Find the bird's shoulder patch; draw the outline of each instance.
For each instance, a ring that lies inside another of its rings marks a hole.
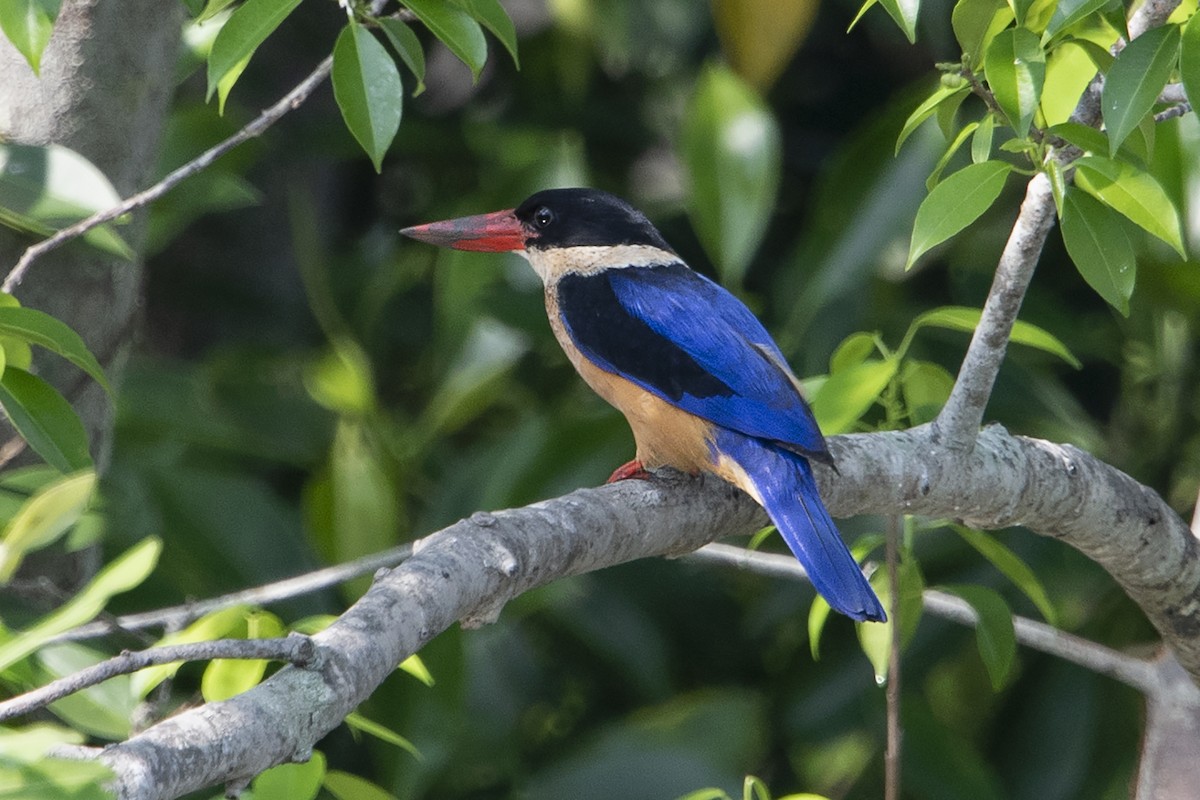
[[[567,274],[560,279],[554,289],[561,318],[567,331],[584,356],[597,363],[600,367],[623,375],[655,389],[668,399],[679,401],[685,394],[700,398],[735,395],[734,390],[702,366],[680,345],[655,330],[619,300],[609,277],[619,270],[626,279],[635,275],[653,284],[661,271],[687,270],[681,263],[628,267],[585,274]],[[679,319],[680,326],[705,324],[701,319]]]

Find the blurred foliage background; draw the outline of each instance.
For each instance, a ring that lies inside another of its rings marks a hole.
[[[847,1],[515,0],[506,4],[519,32],[520,70],[496,42],[479,80],[419,25],[428,60],[423,93],[407,71],[401,130],[378,175],[343,125],[329,89],[153,208],[143,332],[120,391],[115,448],[102,486],[107,540],[114,552],[152,534],[166,543],[157,572],[112,610],[142,610],[262,583],[417,538],[477,510],[516,506],[599,483],[633,451],[625,422],[579,382],[547,328],[538,280],[518,257],[436,251],[398,238],[402,225],[511,207],[540,187],[587,184],[614,191],[643,208],[692,267],[724,281],[766,321],[800,375],[824,374],[837,344],[856,331],[876,332],[894,347],[918,313],[943,305],[980,306],[1021,196],[1017,180],[982,221],[903,272],[913,217],[945,141],[931,122],[893,156],[895,138],[909,112],[937,79],[932,64],[958,55],[945,8],[926,7],[916,46],[878,9],[845,32],[857,8]],[[569,580],[519,598],[486,630],[445,632],[422,655],[435,681],[430,687],[398,671],[361,710],[411,740],[421,757],[340,728],[321,746],[330,767],[362,775],[401,798],[672,798],[709,785],[736,793],[746,773],[760,775],[777,794],[809,790],[837,798],[881,797],[885,699],[846,619],[831,620],[815,661],[805,632],[811,588],[679,562],[649,561]],[[1041,351],[1013,346],[987,415],[1014,431],[1078,444],[1154,487],[1186,513],[1200,472],[1194,344],[1200,297],[1196,270],[1167,253],[1141,261],[1131,314],[1123,319],[1086,287],[1053,234],[1021,316],[1060,337],[1084,363],[1077,371]],[[1141,706],[1134,690],[1045,656],[1023,650],[1011,680],[994,692],[969,631],[926,617],[904,658],[904,793],[909,798],[1125,798],[1140,741]],[[161,169],[164,173],[240,126],[299,80],[330,48],[345,14],[334,3],[305,3],[263,46],[230,95],[222,118],[206,103],[200,57],[185,54]],[[997,533],[1041,575],[1065,629],[1121,649],[1155,641],[1154,631],[1100,568],[1059,544],[1016,530]],[[729,190],[739,223],[725,230],[691,205],[706,178],[705,126],[738,108],[758,115],[781,146],[756,185]],[[992,585],[1022,614],[1037,615],[1031,603],[954,534],[933,529],[915,541],[927,582]],[[1195,179],[1196,115],[1160,125],[1153,170],[1179,203]],[[968,337],[932,328],[919,334],[913,353],[954,373]],[[285,621],[342,610],[364,583],[273,608]],[[847,538],[883,531],[882,519],[843,520]],[[185,667],[176,686],[198,686],[199,671]],[[959,113],[980,114],[970,98]]]

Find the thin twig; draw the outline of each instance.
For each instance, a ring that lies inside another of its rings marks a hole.
[[[1154,114],[1154,121],[1160,123],[1170,119],[1182,116],[1192,111],[1192,105],[1187,102],[1182,102]]]
[[[241,605],[262,606],[287,600],[308,594],[398,565],[412,555],[414,546],[410,543],[344,563],[252,588],[204,600],[167,608],[121,616],[111,621],[93,622],[65,632],[51,642],[86,640],[108,635],[116,631],[131,632],[155,628],[182,627],[211,612]]]
[[[1014,616],[1015,636],[1020,644],[1078,665],[1097,673],[1111,677],[1147,694],[1154,690],[1157,683],[1154,664],[1131,656],[1025,617]],[[737,567],[757,574],[793,580],[808,578],[803,568],[790,556],[748,550],[740,547],[720,544],[708,544],[683,559]],[[923,594],[924,611],[930,615],[973,627],[977,625],[977,617],[970,605],[958,597],[933,589],[926,589]]]
[[[890,627],[886,696],[887,718],[887,741],[884,759],[885,765],[885,800],[899,800],[901,781],[901,748],[902,731],[900,725],[901,679],[900,657],[901,653],[901,591],[899,581],[899,541],[901,533],[900,515],[889,515],[885,543],[887,571],[890,590],[889,603]]]
[[[282,638],[233,640],[229,639],[180,644],[132,652],[128,651],[33,690],[0,703],[0,723],[47,706],[61,699],[120,675],[129,674],[149,667],[183,661],[222,659],[267,659],[288,662],[302,667],[310,664],[316,656],[316,646],[308,636],[294,633]]]
[[[58,231],[53,235],[27,248],[17,263],[8,274],[0,288],[3,292],[11,293],[19,286],[33,262],[41,256],[99,226],[140,208],[162,196],[186,179],[205,169],[223,155],[243,143],[262,134],[284,116],[301,105],[328,76],[332,67],[332,55],[323,59],[312,72],[277,102],[240,130],[170,173],[157,183],[117,204]]]

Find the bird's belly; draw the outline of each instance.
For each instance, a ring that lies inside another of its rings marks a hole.
[[[625,416],[632,430],[636,445],[636,458],[647,468],[666,466],[690,473],[713,469],[711,423],[676,407],[620,375],[601,369],[583,356],[566,331],[555,308],[549,306],[551,325],[562,348],[582,378],[593,390]]]

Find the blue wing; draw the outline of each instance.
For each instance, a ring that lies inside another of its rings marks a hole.
[[[683,410],[740,433],[776,442],[820,461],[830,461],[825,442],[807,405],[797,389],[782,353],[754,315],[728,291],[677,261],[671,264],[614,269],[592,274],[563,276],[558,285],[558,304],[567,330],[583,354],[606,370],[620,374]]]

